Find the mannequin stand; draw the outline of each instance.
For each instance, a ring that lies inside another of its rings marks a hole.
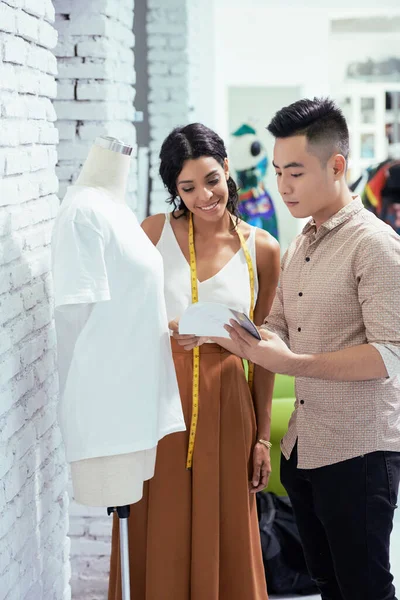
[[[130,579],[129,556],[128,519],[130,515],[130,508],[129,504],[124,506],[107,508],[108,515],[116,512],[119,518],[120,532],[120,549],[121,571],[122,596],[122,600],[131,600],[130,591]]]

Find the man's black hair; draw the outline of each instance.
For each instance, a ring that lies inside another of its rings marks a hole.
[[[273,118],[267,128],[270,133],[276,138],[283,138],[304,135],[311,147],[315,147],[315,153],[319,155],[323,161],[327,161],[333,153],[340,153],[347,161],[349,150],[349,135],[346,120],[341,110],[331,98],[315,98],[313,99],[302,99],[278,111]],[[317,145],[321,148],[322,152],[318,152]]]

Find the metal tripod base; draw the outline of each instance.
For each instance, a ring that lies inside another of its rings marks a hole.
[[[120,532],[120,550],[121,572],[122,600],[131,600],[130,589],[130,578],[129,555],[128,519],[130,514],[130,506],[128,505],[118,507],[111,507],[107,508],[108,515],[116,512],[119,518]]]

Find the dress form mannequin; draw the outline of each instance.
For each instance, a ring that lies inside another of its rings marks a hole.
[[[59,421],[71,470],[74,496],[79,503],[91,506],[103,506],[120,517],[121,569],[123,600],[129,600],[130,596],[127,519],[129,515],[129,505],[140,500],[143,493],[143,483],[154,475],[157,442],[166,435],[186,430],[171,350],[164,294],[164,278],[162,258],[140,226],[134,214],[124,202],[132,148],[113,138],[99,137],[93,145],[76,184],[68,188],[54,225],[52,240],[52,258],[60,384]]]
[[[156,448],[131,453],[92,458],[71,462],[71,472],[74,497],[77,502],[90,506],[122,506],[134,503],[141,499],[143,490],[143,482],[153,476],[156,452]],[[123,144],[112,138],[97,138],[89,153],[75,185],[102,189],[110,193],[110,202],[124,202],[132,148]],[[93,305],[84,303],[67,305],[57,308],[55,314],[56,328],[60,351],[64,353],[63,364],[70,364],[76,340],[90,315]],[[60,386],[62,392],[66,374],[60,372]]]
[[[124,203],[125,201],[127,182],[130,166],[130,156],[132,151],[132,147],[126,145],[112,137],[98,137],[91,148],[75,185],[102,188],[112,193],[113,197]]]

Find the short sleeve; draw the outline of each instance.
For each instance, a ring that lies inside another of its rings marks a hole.
[[[101,234],[90,226],[72,220],[62,224],[58,229],[56,238],[53,242],[52,249],[52,260],[55,301],[55,307],[69,304],[90,303],[110,300],[110,292],[105,259],[105,251],[104,240]]]

